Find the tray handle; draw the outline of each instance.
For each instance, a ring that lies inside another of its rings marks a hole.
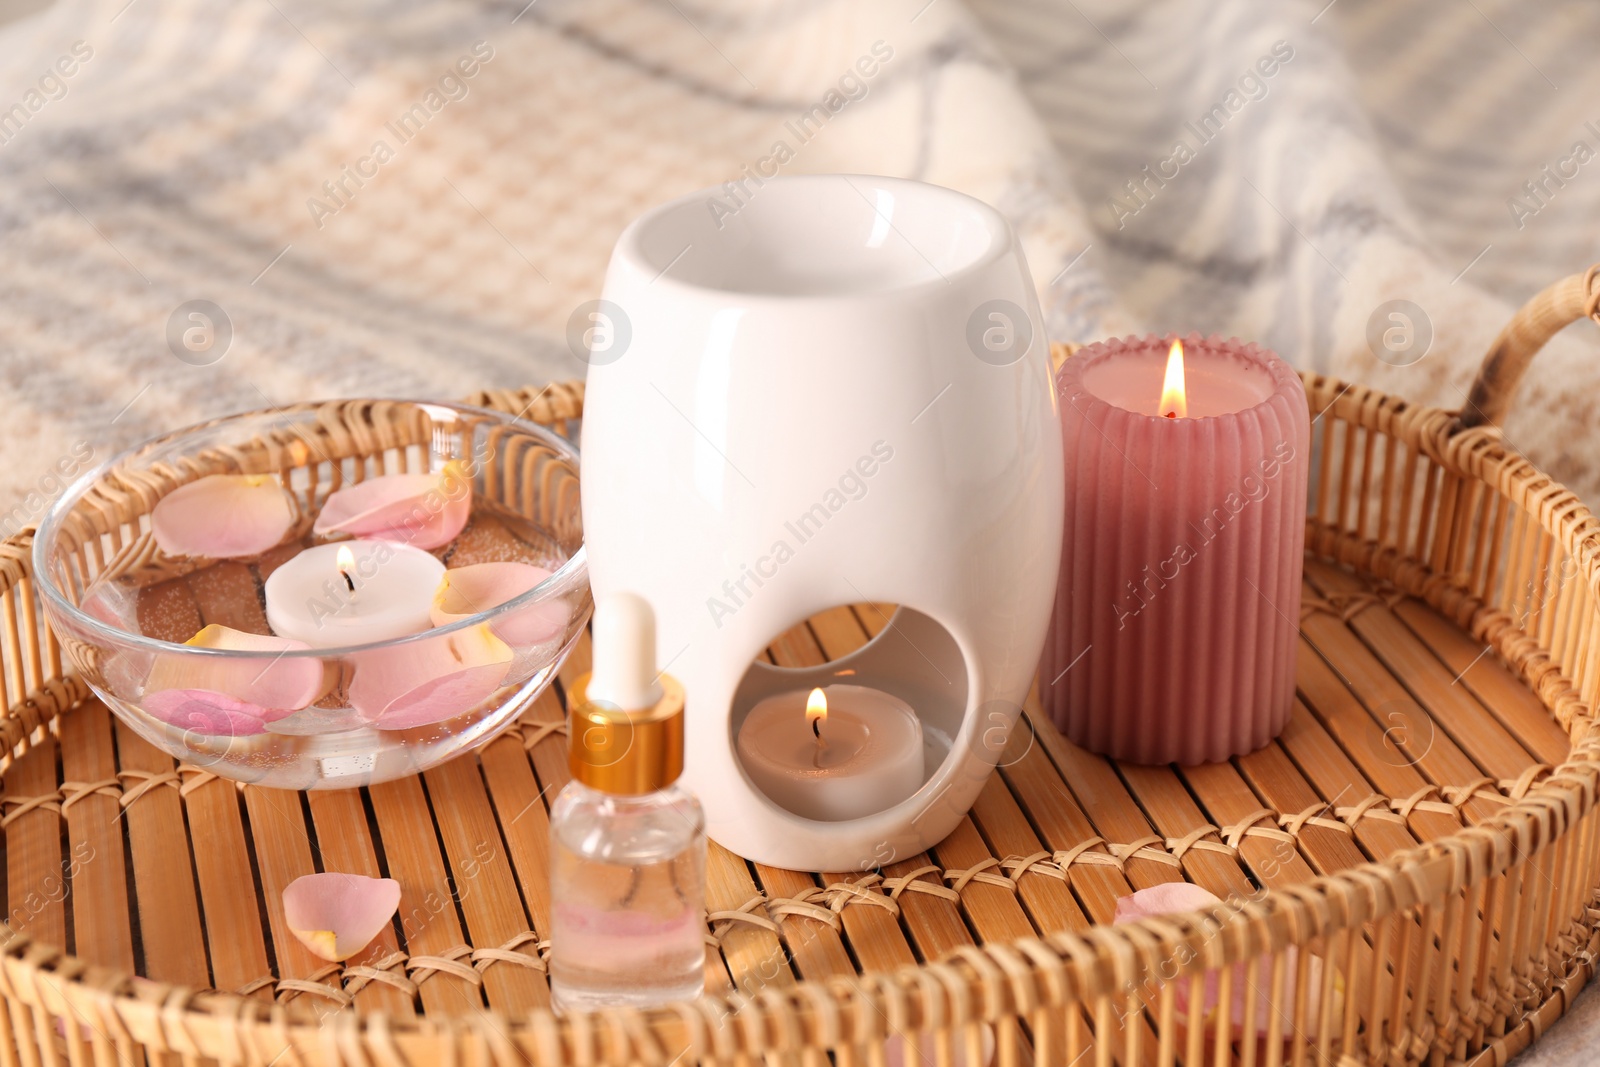
[[[1489,350],[1471,388],[1467,404],[1460,417],[1460,427],[1497,426],[1502,423],[1518,384],[1535,354],[1559,331],[1574,322],[1586,317],[1600,323],[1600,263],[1583,273],[1570,276],[1548,287],[1529,300],[1504,327]]]

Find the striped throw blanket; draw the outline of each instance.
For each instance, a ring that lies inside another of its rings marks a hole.
[[[1216,331],[1265,341],[1300,366],[1352,377],[1422,402],[1458,407],[1480,355],[1515,305],[1546,283],[1600,258],[1600,5],[1518,0],[1161,0],[1135,5],[1103,0],[499,0],[466,4],[284,0],[0,0],[0,521],[8,532],[33,520],[70,476],[123,444],[207,416],[306,398],[369,393],[444,395],[583,374],[566,341],[569,316],[597,293],[612,241],[631,216],[664,198],[724,182],[730,211],[754,174],[848,171],[906,175],[966,190],[1003,208],[1021,231],[1054,337],[1076,341],[1136,329]],[[1506,432],[1536,461],[1592,497],[1600,494],[1600,330],[1572,329],[1536,365]],[[1368,339],[1402,301],[1401,357]]]

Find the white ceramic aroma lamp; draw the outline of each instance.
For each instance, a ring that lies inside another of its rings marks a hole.
[[[701,796],[712,837],[740,855],[772,865],[818,871],[866,870],[913,854],[944,838],[967,811],[1005,748],[1037,664],[1056,583],[1063,502],[1059,427],[1042,319],[1021,248],[1004,217],[978,200],[937,186],[880,177],[831,175],[769,180],[730,215],[720,190],[692,195],[656,208],[629,226],[616,245],[594,326],[581,450],[584,524],[594,592],[635,591],[652,603],[658,623],[657,662],[683,682],[688,696],[685,782]],[[879,810],[840,822],[800,817],[753,786],[737,755],[736,738],[752,706],[776,693],[845,683],[886,692],[914,708],[924,741],[922,785]],[[756,658],[784,630],[829,607],[865,601],[902,605],[879,637],[849,655],[814,669],[780,669]]]

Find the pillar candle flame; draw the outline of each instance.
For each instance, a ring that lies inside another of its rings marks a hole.
[[[1169,352],[1158,412],[1168,418],[1179,418],[1187,416],[1187,403],[1185,377],[1184,354],[1181,341],[1175,339]]]

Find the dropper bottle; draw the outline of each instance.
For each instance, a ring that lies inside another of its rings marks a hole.
[[[550,963],[553,1004],[558,1011],[622,1005],[644,1007],[700,995],[704,979],[704,898],[706,845],[702,807],[692,793],[676,783],[682,770],[684,693],[675,678],[655,672],[655,618],[648,603],[633,593],[616,593],[597,601],[592,628],[593,670],[577,680],[568,693],[570,782],[559,794],[551,811],[553,920]]]

